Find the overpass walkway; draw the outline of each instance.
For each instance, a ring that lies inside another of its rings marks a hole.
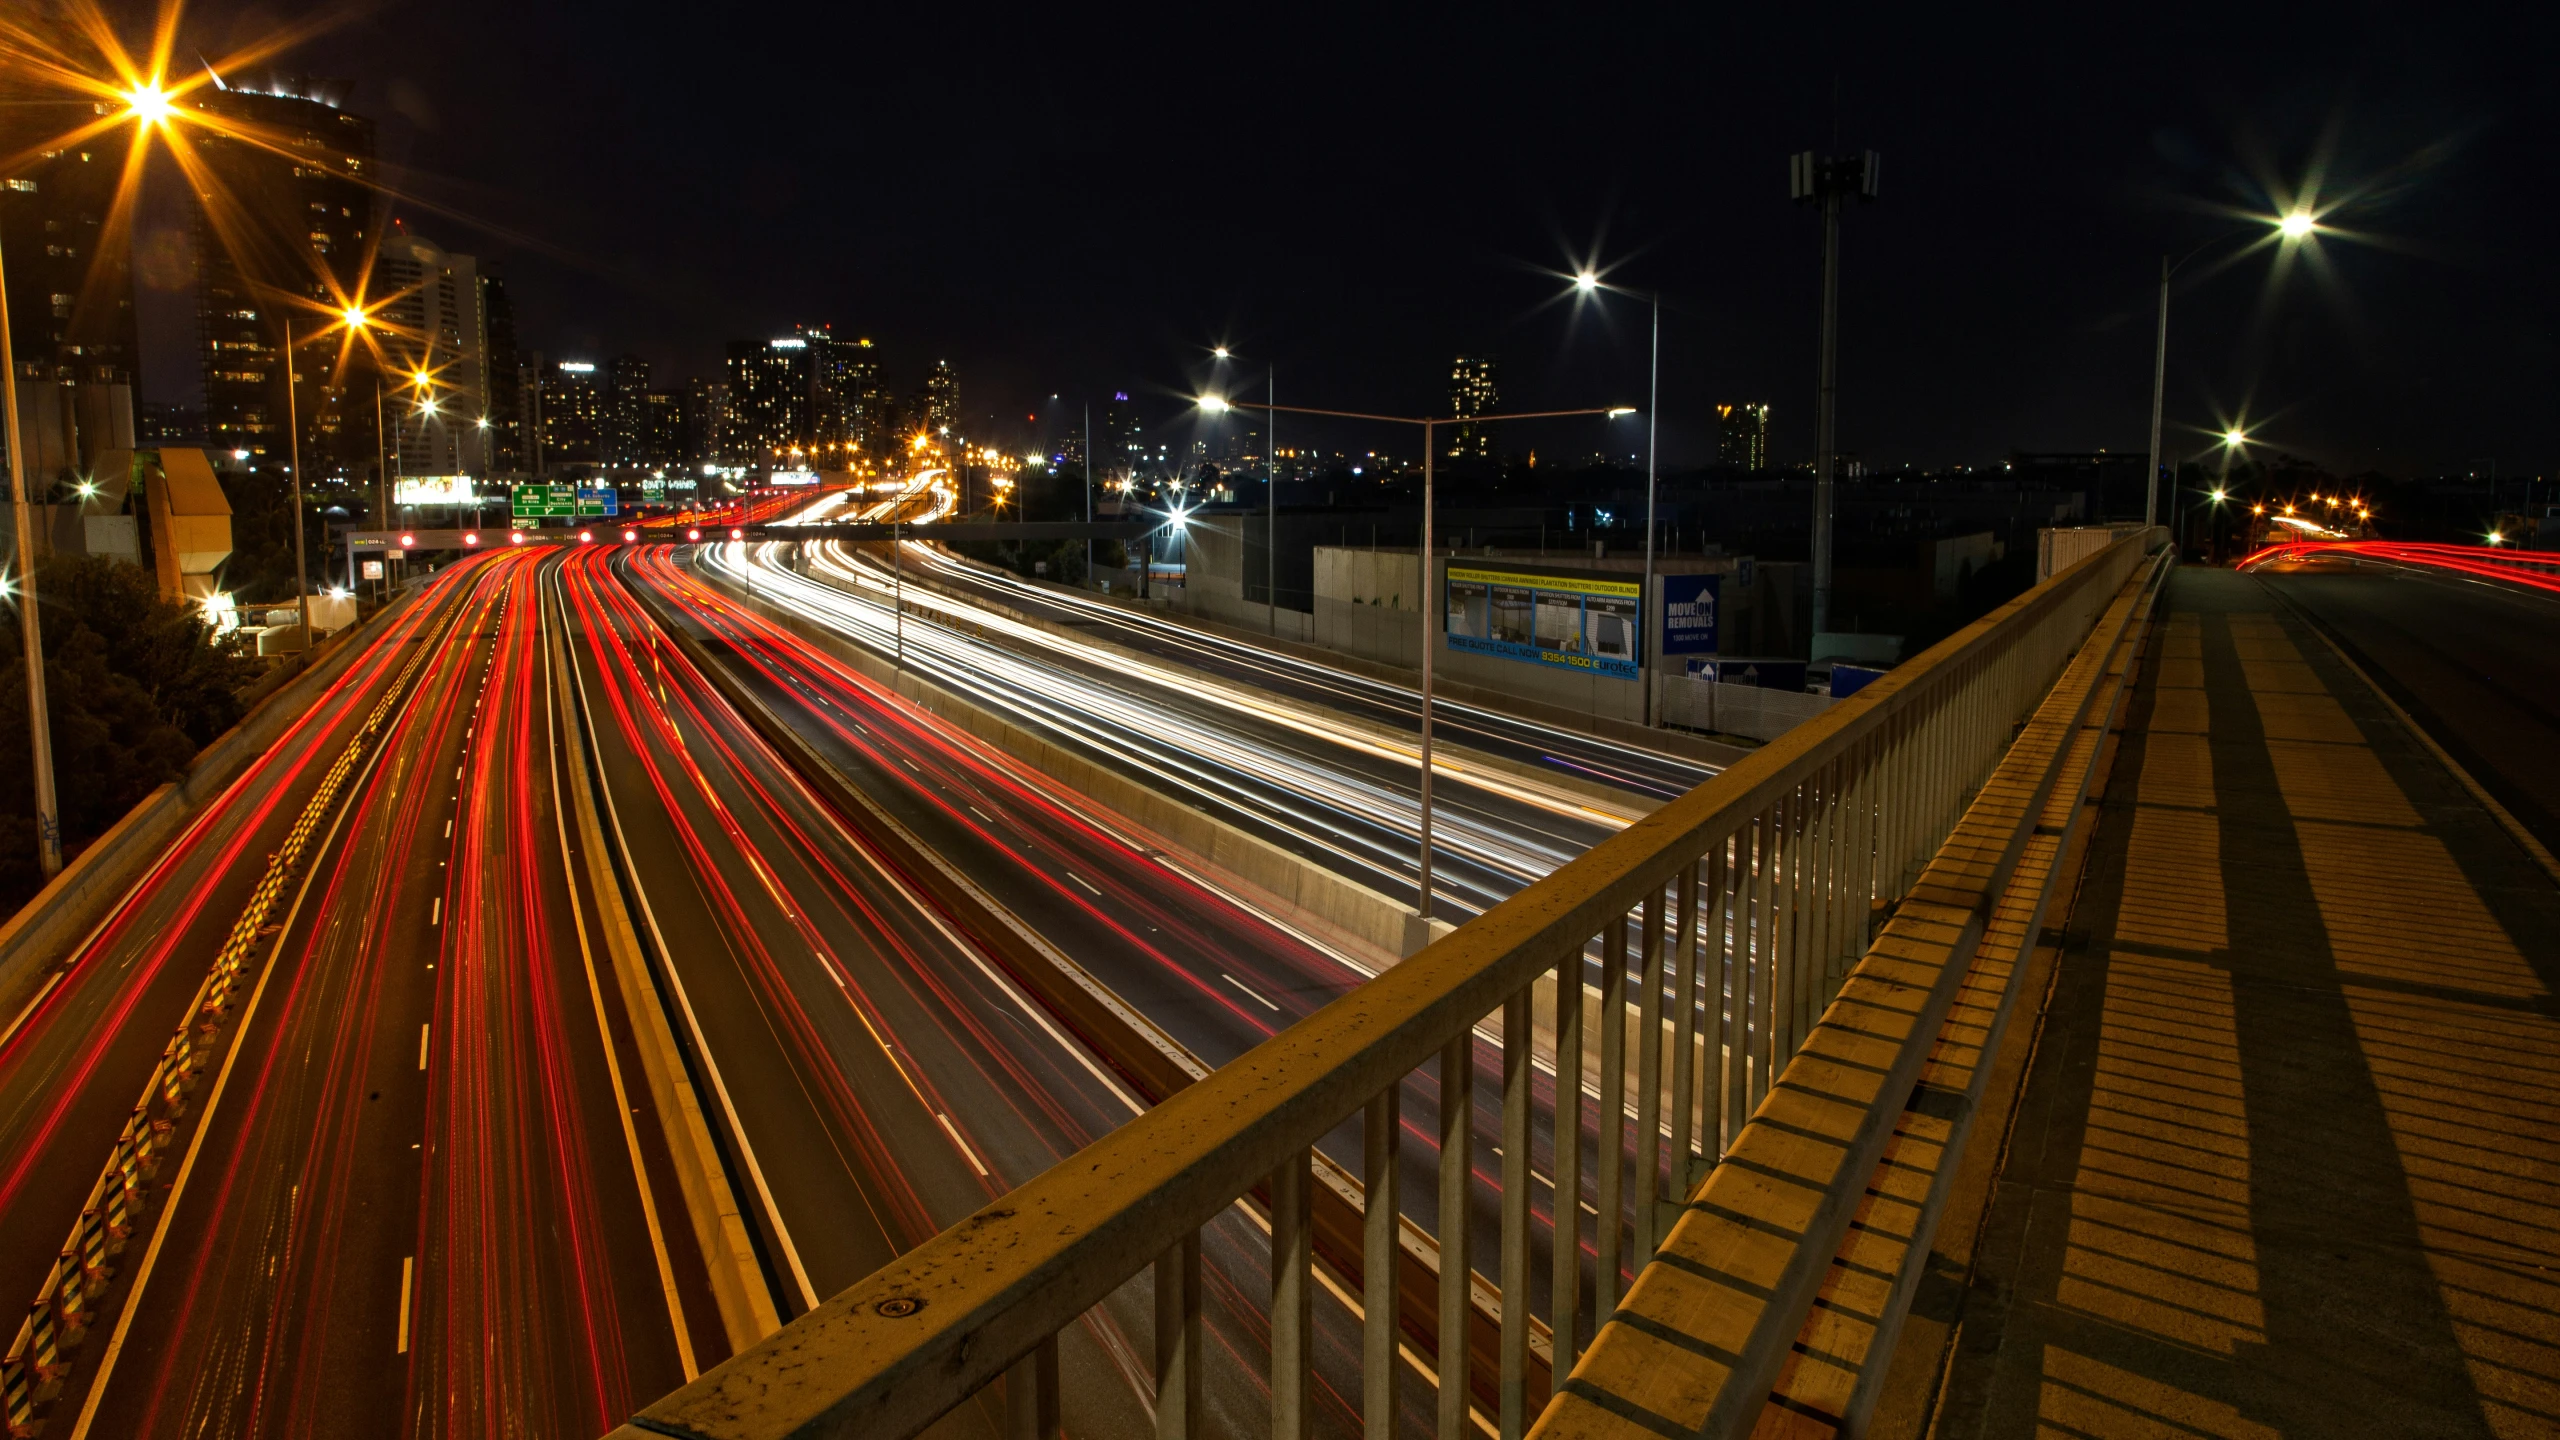
[[[2176,574],[2107,787],[2080,896],[2060,940],[2041,1026],[2018,1031],[2025,1080],[1974,1229],[1941,1231],[1947,1283],[1924,1288],[1904,1343],[1941,1343],[1933,1393],[1889,1400],[1879,1430],[1974,1436],[2550,1436],[2560,1427],[2560,880],[2317,634],[2249,576],[2192,569]]]

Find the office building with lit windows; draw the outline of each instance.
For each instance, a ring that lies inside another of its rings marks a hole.
[[[542,371],[539,412],[541,444],[540,465],[546,472],[573,465],[598,466],[608,463],[605,457],[606,421],[606,384],[593,362],[562,360]]]
[[[1494,413],[1499,405],[1494,362],[1491,358],[1461,356],[1454,361],[1451,379],[1451,414],[1461,422],[1453,428],[1447,456],[1451,458],[1488,458],[1491,454],[1491,436],[1487,427],[1470,423],[1473,417]]]
[[[737,442],[749,465],[769,465],[779,455],[787,463],[792,449],[805,449],[814,439],[812,394],[814,362],[809,339],[797,334],[764,341],[732,341],[728,347],[727,370]]]
[[[1722,465],[1749,472],[1768,469],[1768,434],[1770,406],[1757,402],[1718,403],[1718,461]]]
[[[284,322],[290,317],[298,331],[317,332],[347,300],[387,293],[363,274],[377,226],[373,121],[341,110],[335,86],[281,75],[247,85],[205,86],[184,100],[257,137],[256,141],[210,126],[190,131],[218,203],[197,206],[194,242],[208,438],[215,447],[248,451],[254,463],[282,464],[287,450],[287,371],[281,359]],[[303,462],[314,477],[363,478],[373,470],[377,453],[374,390],[377,377],[369,349],[336,330],[301,342],[291,409],[301,421]]]
[[[32,153],[50,131],[72,128],[89,113],[86,104],[59,116],[40,105],[26,105],[12,118],[0,118],[0,154],[27,154],[30,158],[0,179],[0,245],[9,261],[7,317],[17,362],[29,481],[38,492],[90,470],[104,451],[133,445],[137,329],[127,247],[104,243],[126,149],[94,138],[84,146]]]

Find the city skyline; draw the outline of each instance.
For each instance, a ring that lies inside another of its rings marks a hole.
[[[2243,416],[2336,470],[2452,471],[2494,454],[2509,473],[2548,465],[2549,436],[2528,401],[2552,382],[2552,359],[2511,318],[2548,309],[2548,285],[2519,250],[2544,199],[2497,181],[2543,133],[2530,76],[2482,77],[2533,52],[2531,26],[2456,15],[2421,26],[2388,18],[2296,36],[2271,19],[2233,17],[2202,59],[2180,43],[2198,11],[2088,57],[2073,26],[1918,34],[1881,21],[1812,59],[1730,72],[1687,107],[1680,56],[1815,53],[1788,22],[1636,18],[1540,71],[1536,103],[1491,117],[1471,146],[1502,161],[1489,183],[1408,187],[1401,177],[1463,114],[1461,76],[1519,79],[1534,62],[1522,24],[1492,16],[1408,90],[1397,66],[1422,35],[1390,20],[1359,54],[1314,53],[1289,39],[1218,62],[1240,91],[1289,75],[1344,102],[1291,120],[1244,105],[1209,129],[1158,122],[1121,89],[1070,84],[1108,38],[1010,25],[984,37],[987,79],[945,92],[894,75],[842,98],[861,125],[810,126],[787,86],[769,134],[714,110],[665,121],[621,98],[701,72],[753,74],[786,34],[824,48],[837,21],[782,10],[757,31],[667,51],[539,15],[465,7],[436,23],[511,38],[471,57],[382,44],[384,19],[353,18],[295,51],[294,67],[348,78],[348,104],[377,120],[385,172],[419,201],[402,212],[516,287],[527,349],[647,356],[664,376],[712,375],[725,342],[830,315],[902,358],[967,370],[980,413],[1005,414],[1064,387],[1180,390],[1204,376],[1209,345],[1284,366],[1311,402],[1407,410],[1431,398],[1450,353],[1498,353],[1508,392],[1560,404],[1641,379],[1641,327],[1549,305],[1558,277],[1587,262],[1666,296],[1663,393],[1665,463],[1699,463],[1715,452],[1713,403],[1748,394],[1774,403],[1773,453],[1809,455],[1818,250],[1811,219],[1786,205],[1785,155],[1832,142],[1888,155],[1885,198],[1850,226],[1843,267],[1841,443],[1882,465],[1992,460],[2010,449],[2140,449],[2147,417],[2151,294],[2161,256],[2214,238],[2225,212],[2344,200],[2320,266],[2196,265],[2182,276],[2167,404],[2172,434],[2206,435]],[[864,152],[858,185],[816,182],[852,161],[847,135],[958,105],[927,143]],[[1135,26],[1117,66],[1142,71],[1221,50],[1215,27],[1163,34]],[[501,136],[539,128],[590,161],[565,172]],[[939,43],[952,20],[905,17],[874,38]],[[1239,156],[1260,150],[1279,169],[1261,201]],[[575,30],[587,63],[550,72]]]

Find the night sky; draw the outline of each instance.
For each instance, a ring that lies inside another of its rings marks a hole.
[[[399,207],[419,233],[500,263],[518,303],[521,344],[561,358],[643,353],[665,387],[717,369],[723,343],[817,320],[877,341],[902,392],[947,356],[971,411],[1028,440],[1039,404],[1128,389],[1171,418],[1224,341],[1253,394],[1276,363],[1283,403],[1414,412],[1445,407],[1449,357],[1485,349],[1499,357],[1506,405],[1643,404],[1643,302],[1559,303],[1563,272],[1595,257],[1615,282],[1665,294],[1661,415],[1667,465],[1706,459],[1714,400],[1773,403],[1777,460],[1810,457],[1819,223],[1786,197],[1786,155],[1807,147],[1880,150],[1884,196],[1844,220],[1841,445],[1873,466],[1997,463],[2010,451],[2144,448],[2157,262],[2303,194],[2334,230],[2278,284],[2272,251],[2210,250],[2183,271],[2170,329],[2170,453],[2243,415],[2266,442],[2343,472],[2554,469],[2553,66],[2560,38],[2545,6],[2023,7],[2002,18],[1931,5],[1855,19],[1811,7],[1344,8],[601,5],[447,0],[377,6],[288,55],[284,67],[346,78],[420,202]],[[200,6],[188,21],[208,51],[302,13]],[[1602,440],[1595,420],[1521,440],[1587,454]],[[145,397],[169,398],[185,352],[159,342]]]

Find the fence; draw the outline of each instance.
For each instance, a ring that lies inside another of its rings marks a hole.
[[[1659,713],[1664,724],[1770,741],[1824,711],[1831,703],[1828,696],[1666,674],[1659,678]]]
[[[1436,1433],[1453,1440],[1472,1429],[1477,1394],[1501,1436],[1521,1436],[1546,1400],[1539,1373],[1573,1374],[1543,1425],[1601,1412],[1575,1363],[1590,1317],[1616,1317],[1628,1273],[1654,1295],[1657,1241],[1749,1254],[1758,1289],[1710,1324],[1724,1351],[1677,1350],[1661,1381],[1707,1397],[1698,1424],[1739,1435],[1757,1418],[1862,1190],[1988,919],[1981,887],[1997,895],[2065,766],[2053,733],[2078,734],[2158,539],[2154,531],[2093,555],[872,1275],[636,1417],[619,1437],[913,1436],[1000,1376],[1014,1434],[1060,1434],[1059,1333],[1139,1273],[1154,1269],[1154,1425],[1159,1436],[1198,1435],[1203,1417],[1201,1228],[1267,1185],[1271,1267],[1269,1392],[1274,1435],[1306,1436],[1313,1412],[1311,1315],[1318,1284],[1311,1241],[1315,1143],[1352,1116],[1361,1122],[1365,1263],[1347,1291],[1361,1318],[1359,1409],[1368,1435],[1394,1433],[1401,1348],[1434,1366]],[[1436,1334],[1400,1328],[1398,1118],[1404,1084],[1438,1062]],[[1800,1179],[1824,1173],[1785,1246],[1746,1225],[1737,1240],[1675,1202],[1691,1193],[1726,1201],[1770,1173]],[[1499,1173],[1490,1347],[1461,1340],[1488,1302],[1469,1264],[1476,1163]],[[1536,1076],[1552,1068],[1550,1172],[1560,1221],[1543,1264],[1532,1246]],[[1480,1043],[1498,1051],[1499,1135],[1480,1145],[1471,1093]],[[1587,965],[1599,954],[1597,1068],[1584,1048]],[[1590,1359],[1626,1352],[1626,1324],[1602,1326]],[[1544,1327],[1531,1317],[1532,1273],[1550,1289]],[[1582,1151],[1596,1131],[1596,1175],[1584,1186]],[[1797,1094],[1799,1066],[1830,1072]]]

